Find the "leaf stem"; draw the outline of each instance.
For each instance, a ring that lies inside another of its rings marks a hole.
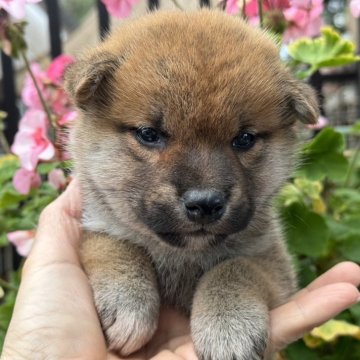
[[[259,17],[260,23],[260,28],[264,29],[263,28],[263,1],[261,0],[257,0],[258,6]]]
[[[36,79],[33,73],[27,57],[25,52],[21,50],[21,55],[24,62],[27,70],[30,76],[31,77],[43,108],[48,118],[49,122],[55,133],[56,125],[56,124],[51,114],[49,107],[48,107],[42,94]]]
[[[346,177],[344,185],[347,187],[350,185],[351,178],[353,173],[358,159],[360,154],[360,144],[358,144],[356,148],[355,153],[352,160],[348,171]]]
[[[8,142],[3,131],[0,131],[0,145],[2,149],[3,149],[6,154],[10,154],[11,150],[10,152],[10,147]]]
[[[1,278],[0,279],[0,286],[3,288],[10,290],[18,291],[18,287],[6,281]]]

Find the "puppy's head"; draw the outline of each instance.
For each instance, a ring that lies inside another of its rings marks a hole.
[[[314,123],[318,115],[317,104],[313,92],[308,86],[293,79],[279,61],[277,48],[266,34],[248,27],[243,21],[216,12],[204,10],[196,13],[156,13],[124,26],[96,49],[85,55],[67,72],[67,88],[82,114],[75,131],[74,154],[77,168],[85,193],[86,210],[103,220],[93,229],[117,233],[117,227],[127,226],[170,246],[200,248],[226,241],[229,236],[252,226],[259,226],[258,221],[266,215],[269,201],[289,175],[293,161],[292,154],[295,141],[292,126],[297,119],[305,123]]]

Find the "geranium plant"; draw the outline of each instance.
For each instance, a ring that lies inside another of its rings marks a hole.
[[[28,71],[21,93],[21,99],[26,108],[21,118],[15,140],[10,146],[3,135],[5,114],[0,112],[0,145],[5,155],[0,156],[0,246],[6,246],[12,242],[20,255],[25,256],[30,252],[39,214],[44,207],[59,195],[69,181],[69,155],[66,150],[69,130],[77,115],[62,88],[63,76],[66,67],[74,61],[72,57],[63,55],[52,61],[45,69],[38,64],[30,64],[26,55],[26,44],[23,36],[26,24],[23,20],[26,3],[35,3],[41,0],[0,0],[0,43],[2,50],[12,57],[21,57]],[[303,135],[303,139],[308,139],[300,152],[301,162],[291,181],[284,187],[276,203],[283,220],[290,250],[294,253],[294,261],[299,273],[300,285],[305,286],[312,280],[337,262],[348,259],[360,263],[360,148],[347,146],[348,135],[356,138],[360,136],[360,123],[350,126],[337,128],[325,127],[313,138],[313,129],[308,129]],[[279,45],[279,52],[286,53],[285,60],[290,69],[300,78],[306,80],[315,72],[327,67],[349,65],[359,60],[352,43],[344,39],[333,29],[323,26],[324,0],[221,0],[216,6],[232,16],[242,17],[253,26],[260,26],[272,33]],[[301,340],[290,346],[278,356],[282,359],[294,360],[299,359],[360,359],[360,304],[343,313],[336,319],[313,330]],[[0,344],[3,339],[10,319],[20,277],[20,270],[0,280]],[[123,18],[129,16],[140,0],[102,0],[111,15]],[[349,5],[353,16],[360,16],[360,0],[352,0]],[[321,117],[318,128],[325,126],[327,122]],[[172,0],[175,6],[181,9],[179,2]]]

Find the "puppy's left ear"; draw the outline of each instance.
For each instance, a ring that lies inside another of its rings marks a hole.
[[[112,80],[117,69],[120,66],[122,58],[109,54],[105,52],[101,52],[81,59],[69,66],[65,74],[65,88],[77,107],[86,110],[103,107],[111,97],[112,87]]]
[[[319,108],[318,99],[315,90],[310,86],[302,82],[295,80],[290,80],[288,84],[287,107],[287,116],[291,122],[299,120],[305,124],[315,124],[317,121],[320,113]]]

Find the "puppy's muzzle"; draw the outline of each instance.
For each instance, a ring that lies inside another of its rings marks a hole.
[[[226,207],[226,200],[223,194],[219,192],[211,190],[205,189],[192,189],[185,192],[182,198],[185,207],[185,211],[188,218],[193,222],[201,224],[209,224],[214,222],[222,217],[225,211]]]

